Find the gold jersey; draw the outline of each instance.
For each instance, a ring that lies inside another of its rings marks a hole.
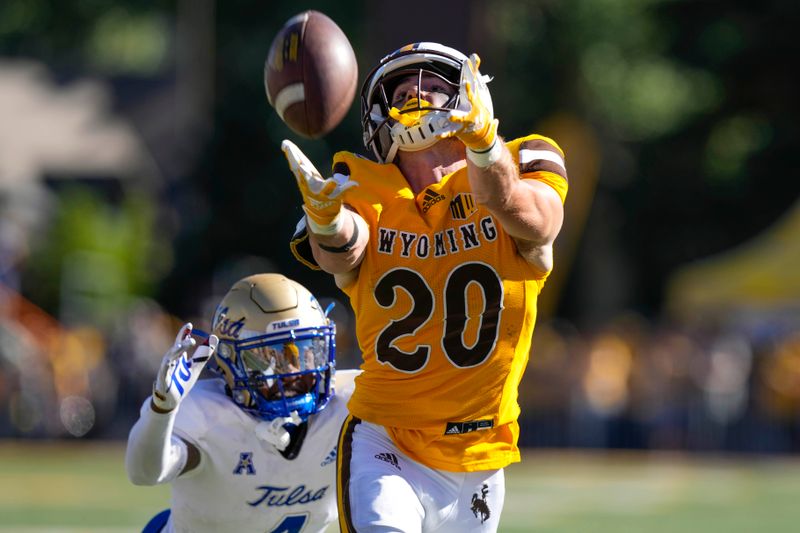
[[[536,301],[548,274],[538,272],[518,254],[515,243],[488,210],[474,201],[464,167],[415,195],[395,164],[378,164],[345,151],[334,155],[334,173],[347,174],[360,185],[346,191],[344,201],[364,218],[370,229],[370,242],[356,278],[342,290],[348,295],[356,317],[356,332],[364,362],[348,407],[354,416],[385,427],[395,442],[408,456],[431,467],[452,471],[467,471],[500,468],[519,460],[517,389],[528,360],[536,314]],[[545,181],[564,199],[568,188],[561,149],[549,138],[533,135],[507,143],[523,178]]]

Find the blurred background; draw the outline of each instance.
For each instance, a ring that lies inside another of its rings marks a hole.
[[[552,449],[655,450],[788,456],[800,451],[800,119],[796,71],[800,3],[788,1],[588,0],[457,0],[415,5],[376,0],[246,2],[242,0],[104,1],[4,0],[0,5],[0,438],[25,440],[124,441],[175,331],[186,319],[207,328],[215,303],[236,279],[255,272],[279,271],[307,285],[324,302],[335,302],[339,367],[359,365],[348,302],[329,277],[307,269],[292,259],[287,243],[301,214],[300,197],[279,147],[281,139],[292,138],[322,170],[337,150],[363,152],[357,99],[342,124],[322,140],[307,141],[290,132],[266,103],[262,68],[273,36],[289,17],[305,9],[319,9],[335,20],[350,38],[359,62],[359,83],[382,56],[411,41],[432,40],[482,56],[482,70],[494,77],[491,88],[502,136],[513,138],[536,132],[556,139],[567,154],[570,183],[565,226],[556,244],[556,269],[544,289],[531,358],[520,392],[523,447]]]

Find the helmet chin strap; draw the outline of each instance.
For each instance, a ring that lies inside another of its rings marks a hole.
[[[398,143],[395,141],[393,141],[391,146],[390,146],[389,150],[385,159],[385,163],[388,164],[392,163],[395,157],[398,150]]]
[[[291,433],[284,427],[288,424],[298,425],[302,423],[302,419],[298,415],[297,411],[293,411],[290,417],[279,417],[269,421],[263,421],[258,423],[255,428],[256,437],[273,445],[281,452],[285,450],[290,443],[291,439]]]

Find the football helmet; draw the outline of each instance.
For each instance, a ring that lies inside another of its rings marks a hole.
[[[314,296],[302,285],[279,274],[257,274],[243,279],[235,283],[217,307],[212,324],[212,332],[219,337],[219,345],[215,355],[218,370],[223,375],[232,399],[243,410],[264,421],[270,421],[280,417],[306,421],[310,415],[324,409],[333,394],[333,382],[335,370],[335,325],[329,320]]]
[[[361,90],[361,115],[364,145],[382,163],[392,163],[397,150],[408,151],[421,150],[433,145],[444,135],[452,134],[460,127],[449,120],[451,111],[469,105],[465,93],[463,81],[467,75],[464,65],[468,58],[457,50],[434,42],[419,42],[404,46],[383,58],[367,76]],[[411,75],[416,75],[419,91],[423,73],[437,76],[454,88],[454,94],[444,105],[437,107],[417,100],[417,106],[405,106],[400,110],[394,109],[390,100],[394,89],[400,81]],[[491,97],[486,89],[482,97],[491,110]],[[484,88],[489,77],[479,76],[481,82],[480,87]],[[412,120],[398,120],[400,114],[407,114]]]

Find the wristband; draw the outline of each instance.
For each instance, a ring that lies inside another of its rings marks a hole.
[[[343,228],[344,222],[340,211],[329,224],[320,225],[316,222],[306,212],[306,220],[309,230],[313,233],[319,235],[335,235]],[[305,211],[305,206],[302,207]]]
[[[155,389],[155,384],[154,384],[152,393],[151,398],[151,409],[155,412],[159,414],[166,414],[174,411],[176,406],[170,408],[166,406],[168,399],[164,396]]]
[[[467,157],[472,163],[481,168],[486,168],[500,159],[503,151],[503,146],[495,140],[495,141],[489,149],[482,151],[476,151],[470,148],[467,149]]]
[[[344,253],[350,251],[357,241],[359,234],[358,224],[354,222],[354,226],[353,233],[351,237],[348,242],[343,245],[339,247],[333,247],[318,243],[319,248],[327,252],[332,253]]]

